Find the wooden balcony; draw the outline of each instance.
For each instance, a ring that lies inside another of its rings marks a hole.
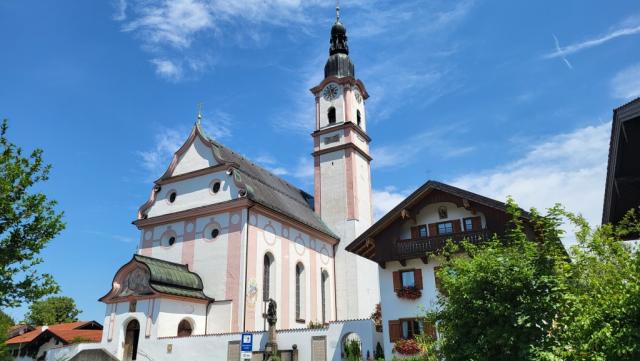
[[[465,239],[472,243],[478,243],[484,240],[488,240],[491,236],[491,232],[484,228],[483,230],[475,231],[454,233],[445,235],[422,238],[405,239],[401,240],[395,240],[393,249],[394,255],[391,259],[402,259],[417,258],[425,256],[427,252],[431,252],[443,248],[447,240],[450,239],[455,243],[461,242],[464,238]]]

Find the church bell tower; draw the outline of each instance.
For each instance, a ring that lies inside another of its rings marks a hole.
[[[329,227],[341,238],[335,252],[337,319],[347,319],[369,317],[379,300],[378,281],[378,266],[373,262],[346,251],[345,247],[372,224],[371,181],[369,145],[370,139],[366,132],[366,122],[365,101],[369,96],[363,83],[355,77],[355,68],[349,56],[346,27],[340,21],[339,7],[336,7],[336,20],[331,29],[329,56],[324,69],[324,78],[320,84],[310,90],[315,95],[316,125],[312,136],[314,140],[314,184],[315,210]]]

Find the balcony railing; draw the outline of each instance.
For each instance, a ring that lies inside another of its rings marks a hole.
[[[488,229],[484,229],[478,231],[462,232],[423,238],[416,238],[400,240],[396,240],[394,250],[396,257],[405,258],[425,256],[424,255],[428,252],[434,251],[442,248],[448,239],[450,239],[455,243],[461,242],[464,238],[470,242],[475,244],[488,239],[492,236]]]

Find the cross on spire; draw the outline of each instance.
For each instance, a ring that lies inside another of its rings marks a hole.
[[[340,19],[340,9],[339,0],[336,0],[336,21],[339,21]]]
[[[202,111],[203,103],[201,102],[199,102],[198,105],[197,121],[199,124],[202,119]]]

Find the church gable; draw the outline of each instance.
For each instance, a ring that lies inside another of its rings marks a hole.
[[[219,164],[213,155],[211,148],[202,141],[199,137],[195,137],[185,152],[179,156],[176,166],[171,175],[174,176],[187,173],[198,170],[214,166]]]

